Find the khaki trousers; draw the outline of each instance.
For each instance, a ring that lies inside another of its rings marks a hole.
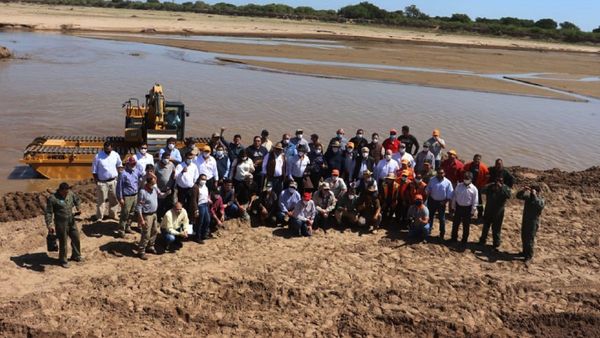
[[[134,213],[137,202],[137,195],[132,196],[124,196],[124,204],[121,208],[120,220],[119,227],[119,231],[124,231],[130,227],[132,214]]]
[[[109,182],[97,182],[96,187],[96,216],[99,220],[103,219],[106,203],[108,200],[109,208],[109,217],[116,218],[118,203],[116,195],[116,183],[117,185],[116,179]]]
[[[156,213],[152,214],[148,214],[143,216],[145,224],[141,228],[141,239],[138,247],[140,252],[144,252],[148,248],[154,247],[155,241],[159,230],[158,226],[157,217]]]

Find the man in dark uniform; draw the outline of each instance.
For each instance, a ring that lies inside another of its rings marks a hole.
[[[539,196],[540,191],[540,187],[525,187],[524,189],[518,192],[516,197],[519,199],[524,200],[524,207],[521,232],[522,244],[523,249],[522,254],[526,262],[531,260],[533,258],[535,237],[539,226],[539,218],[544,207],[544,199]]]
[[[48,197],[45,215],[45,222],[50,234],[55,233],[59,241],[59,261],[61,266],[65,268],[69,267],[67,260],[67,238],[71,238],[71,246],[72,250],[70,259],[78,262],[82,260],[80,246],[79,232],[76,225],[73,210],[74,206],[79,214],[80,206],[80,200],[78,196],[70,191],[70,186],[64,182],[59,185],[58,189],[55,193]]]
[[[493,247],[496,251],[501,243],[501,228],[503,223],[505,206],[506,202],[511,196],[511,190],[509,186],[504,184],[503,178],[501,176],[496,178],[495,182],[489,184],[484,187],[482,192],[486,197],[486,201],[485,210],[483,218],[483,224],[482,233],[479,242],[480,245],[485,245],[490,227],[492,227]]]

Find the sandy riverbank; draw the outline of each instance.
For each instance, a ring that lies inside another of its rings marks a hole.
[[[188,242],[177,253],[153,256],[145,263],[132,256],[137,234],[123,240],[112,237],[113,221],[94,223],[82,219],[82,246],[86,261],[64,270],[45,254],[43,217],[0,223],[0,266],[4,272],[0,278],[0,336],[179,336],[183,335],[286,336],[326,335],[386,337],[395,336],[543,336],[548,337],[597,336],[600,325],[600,283],[597,278],[600,271],[600,238],[591,228],[598,220],[600,168],[580,172],[542,171],[514,168],[519,186],[534,181],[546,184],[546,206],[538,235],[536,256],[532,264],[526,265],[515,255],[520,249],[519,225],[522,205],[516,201],[511,202],[506,214],[501,253],[494,254],[470,244],[464,253],[456,247],[438,243],[408,244],[405,232],[391,227],[374,234],[333,229],[309,239],[287,238],[286,230],[229,222],[216,238],[203,245]],[[476,241],[481,226],[473,226],[470,241]],[[85,196],[86,184],[76,189]],[[91,214],[92,206],[88,205],[84,217]]]
[[[409,67],[439,70],[455,70],[487,74],[551,73],[553,78],[591,77],[600,75],[600,46],[591,46],[467,35],[443,34],[437,32],[408,30],[385,27],[260,18],[238,17],[173,12],[125,10],[21,4],[0,4],[0,25],[6,27],[27,27],[34,30],[61,31],[80,34],[86,32],[96,36],[118,40],[149,43],[233,55],[303,59],[307,60]],[[420,71],[358,69],[349,67],[302,65],[302,73],[306,74],[401,82],[441,87],[567,99],[574,99],[565,95],[496,79]],[[314,48],[287,44],[269,45],[177,40],[148,36],[127,36],[112,34],[108,32],[138,33],[142,32],[257,37],[315,38],[341,41],[347,48]],[[600,96],[596,90],[597,82],[560,81],[555,87],[583,95]],[[248,65],[265,66],[281,71],[298,72],[299,65],[283,62],[262,63],[245,60]]]

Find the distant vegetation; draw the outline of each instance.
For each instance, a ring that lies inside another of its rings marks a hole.
[[[178,3],[155,0],[148,0],[144,2],[117,0],[26,0],[24,2],[59,5],[103,7],[108,8],[121,8],[145,10],[156,10],[188,12],[241,16],[249,16],[279,18],[298,20],[315,20],[331,22],[353,22],[359,24],[374,24],[390,26],[422,28],[453,32],[470,32],[487,35],[504,36],[572,42],[583,42],[600,43],[600,26],[591,32],[582,31],[578,26],[570,22],[559,23],[550,18],[542,19],[537,21],[510,17],[505,17],[498,19],[491,19],[478,17],[474,19],[465,14],[457,13],[447,17],[432,17],[421,11],[414,5],[408,6],[404,10],[388,11],[367,2],[346,6],[338,10],[317,10],[307,6],[293,7],[283,4],[272,4],[262,5],[250,4],[238,6],[229,3],[221,2],[211,5],[202,1]],[[6,2],[12,0],[0,0]]]

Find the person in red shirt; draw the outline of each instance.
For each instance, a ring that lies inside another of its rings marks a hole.
[[[385,150],[391,150],[393,154],[398,152],[400,147],[401,142],[397,139],[397,130],[395,129],[391,129],[390,132],[389,138],[388,138],[384,141],[382,145]]]
[[[480,220],[483,213],[483,205],[481,193],[482,189],[488,184],[490,174],[487,166],[481,162],[482,156],[479,154],[474,154],[473,161],[464,165],[463,172],[471,172],[473,176],[473,183],[478,190],[479,203],[477,207],[478,211],[478,216]]]
[[[464,164],[459,160],[458,160],[456,151],[452,149],[448,153],[448,158],[443,162],[441,166],[444,170],[446,174],[446,178],[450,180],[453,186],[456,187],[457,183],[463,179],[463,170]]]

